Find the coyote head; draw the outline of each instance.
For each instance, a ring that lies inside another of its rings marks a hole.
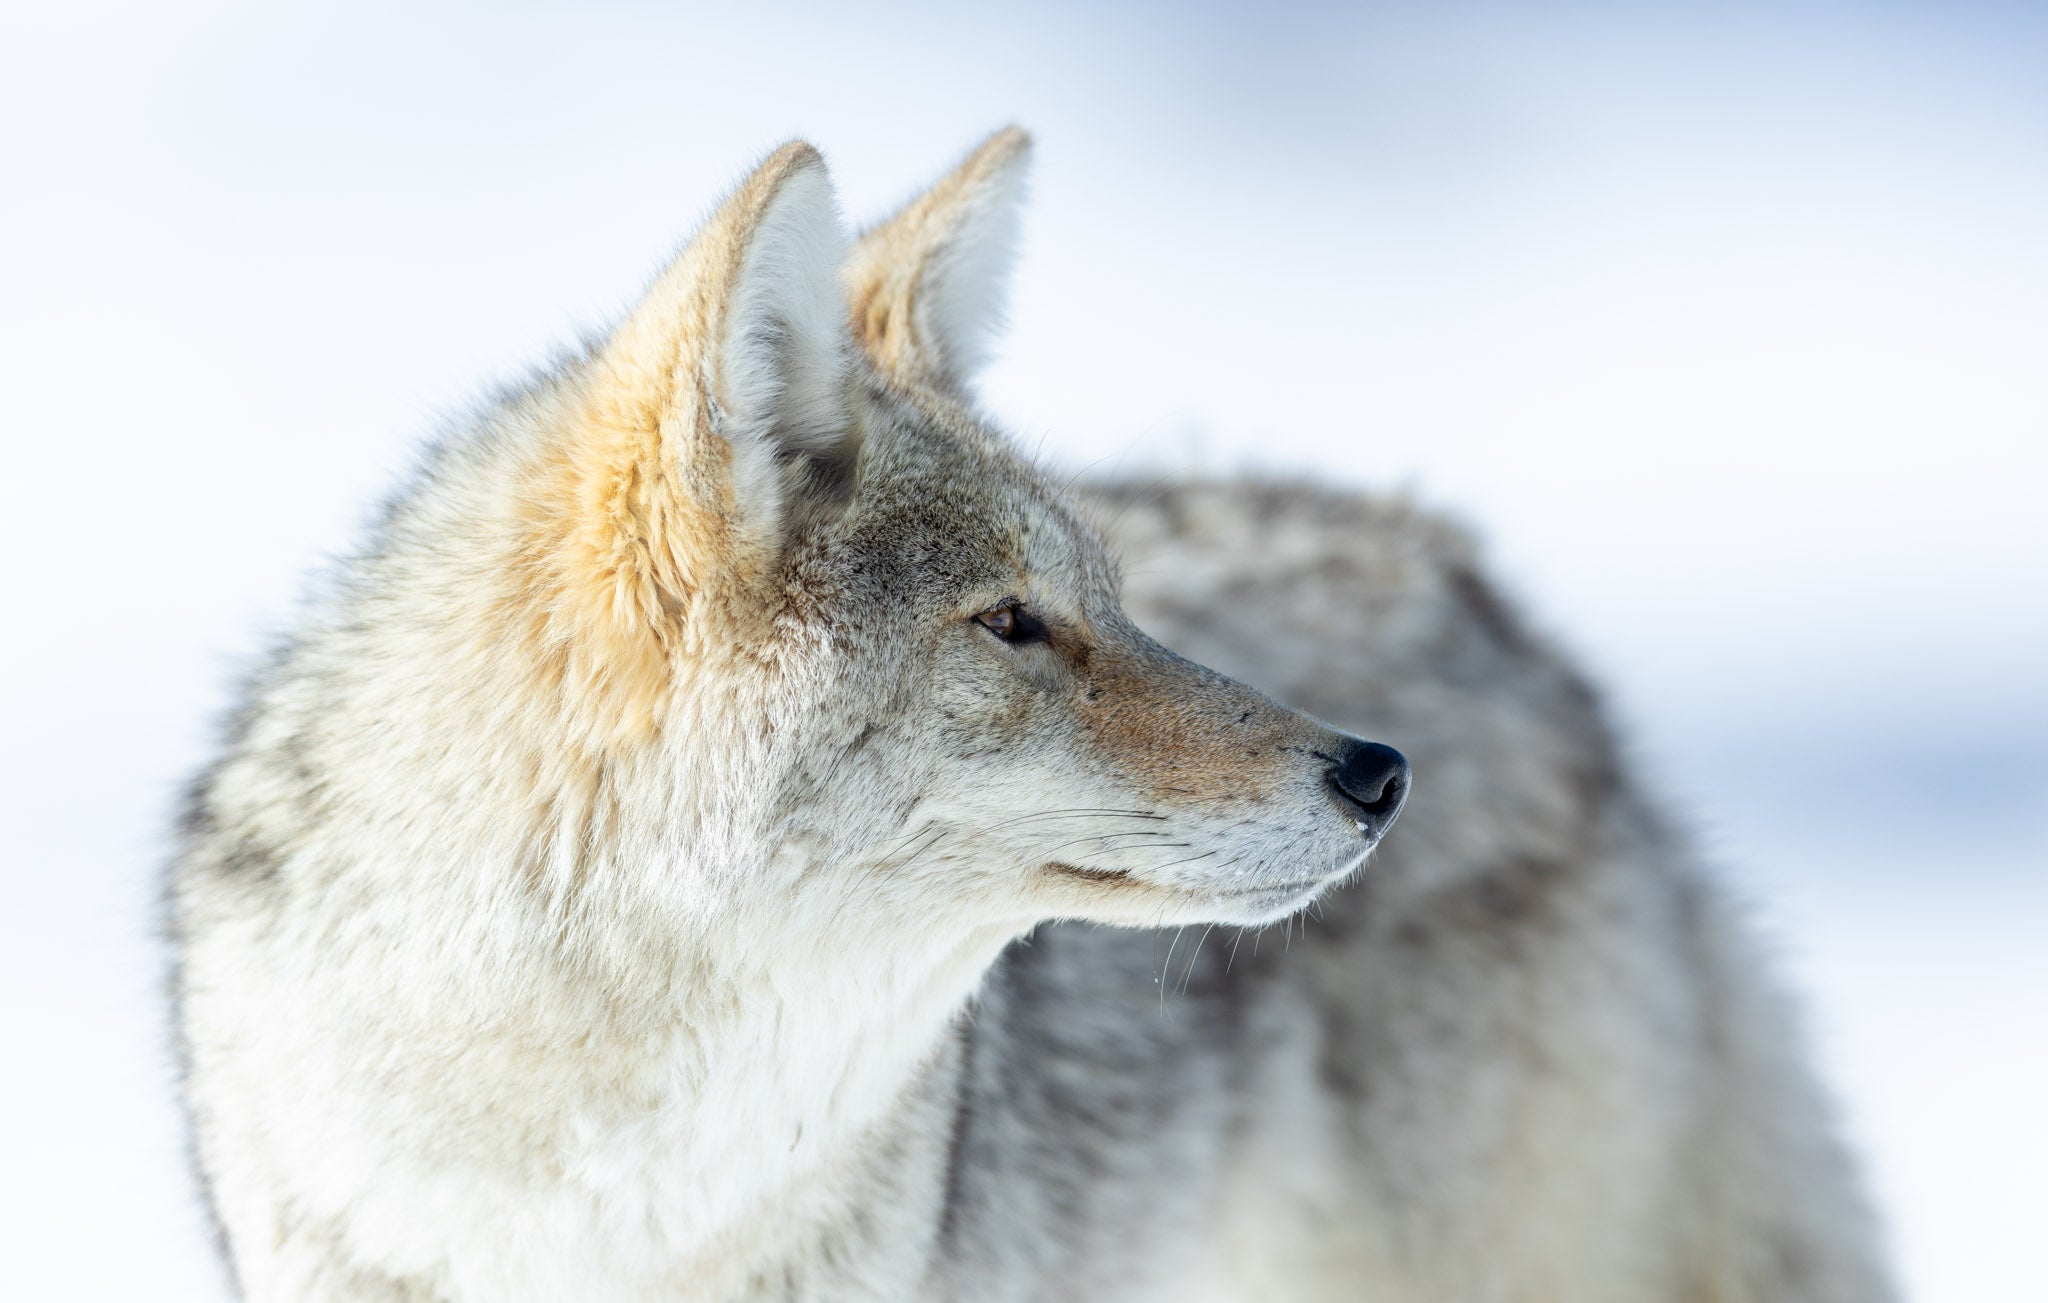
[[[639,887],[700,918],[734,907],[1017,929],[1054,916],[1134,924],[1272,921],[1358,867],[1400,810],[1409,776],[1397,752],[1330,729],[1151,641],[1119,609],[1117,567],[1089,522],[977,412],[967,387],[997,307],[1030,142],[1016,130],[994,136],[938,186],[848,248],[821,157],[801,142],[784,146],[741,183],[611,335],[500,412],[477,447],[445,451],[423,513],[462,517],[489,538],[452,564],[494,595],[488,617],[451,627],[449,644],[470,650],[450,691],[514,728],[546,782],[550,824],[529,836],[541,881],[638,865]],[[474,587],[448,602],[475,609]]]

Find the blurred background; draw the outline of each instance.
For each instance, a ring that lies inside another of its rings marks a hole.
[[[792,134],[824,147],[853,221],[877,218],[994,127],[1017,120],[1039,136],[1038,169],[1005,349],[984,388],[991,411],[1053,464],[1152,477],[1255,469],[1414,493],[1482,530],[1498,571],[1607,684],[1643,765],[1753,902],[1799,989],[1917,1299],[2040,1303],[2048,1277],[2048,595],[2048,12],[2024,4],[1038,5],[1025,12],[950,6],[10,4],[0,16],[1,535],[13,599],[0,649],[0,792],[13,842],[0,924],[0,1214],[17,1298],[223,1297],[181,1164],[164,1029],[154,902],[175,790],[200,761],[238,665],[287,619],[304,572],[341,548],[436,422],[621,309],[728,182]]]

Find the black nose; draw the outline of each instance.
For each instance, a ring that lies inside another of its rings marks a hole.
[[[1360,823],[1365,834],[1376,837],[1384,834],[1401,809],[1410,786],[1410,768],[1404,757],[1392,748],[1373,742],[1353,741],[1347,750],[1339,753],[1339,763],[1327,772],[1327,780],[1345,813]]]

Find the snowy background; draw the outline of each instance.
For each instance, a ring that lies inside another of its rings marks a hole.
[[[1482,527],[1499,568],[1609,685],[1646,765],[1757,904],[1810,1005],[1819,1050],[1869,1160],[1913,1297],[1986,1303],[2048,1299],[2048,1290],[2048,319],[2048,14],[2013,4],[1546,6],[1041,5],[1016,16],[939,4],[843,8],[349,5],[9,5],[0,14],[0,533],[13,594],[0,647],[0,788],[12,844],[0,930],[0,1204],[13,1298],[221,1298],[177,1152],[152,927],[168,812],[239,662],[288,611],[303,572],[340,547],[436,419],[619,309],[725,185],[770,146],[800,133],[826,149],[851,218],[877,217],[993,127],[1018,120],[1038,133],[1040,161],[1006,350],[985,387],[992,409],[1050,461],[1152,474],[1256,466],[1415,492]]]

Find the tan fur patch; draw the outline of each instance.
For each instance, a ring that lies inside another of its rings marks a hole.
[[[528,628],[543,653],[533,661],[587,721],[591,743],[645,737],[657,727],[676,657],[707,645],[708,622],[729,642],[769,560],[749,547],[735,494],[732,446],[714,430],[708,394],[717,386],[726,314],[755,226],[784,183],[802,169],[823,166],[812,146],[792,141],[749,176],[656,282],[552,413],[557,426],[516,507],[521,535],[514,570],[521,580],[510,615]]]

